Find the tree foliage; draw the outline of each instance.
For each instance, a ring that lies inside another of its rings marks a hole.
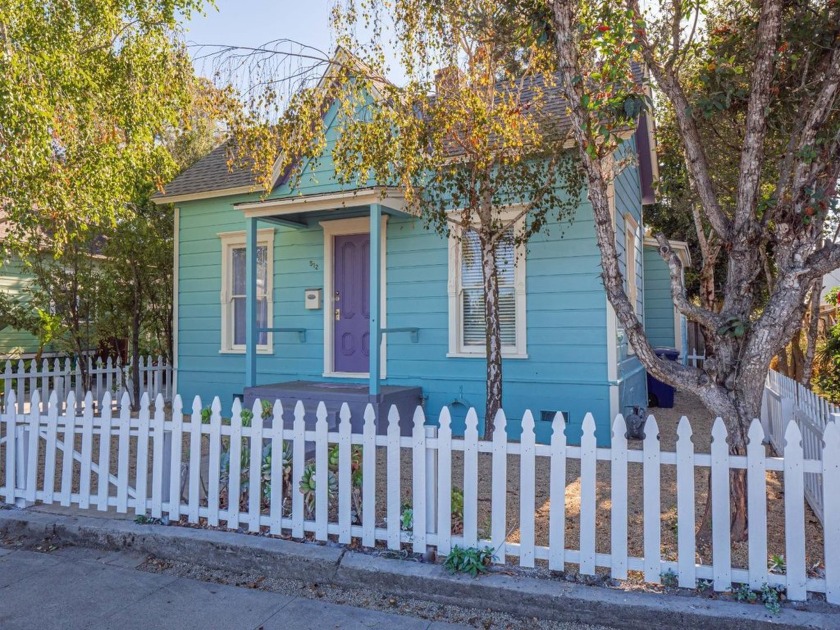
[[[184,48],[176,36],[180,19],[203,6],[201,0],[14,0],[0,4],[0,202],[13,230],[9,238],[19,241],[49,225],[55,251],[60,251],[74,233],[86,231],[87,226],[113,223],[136,192],[137,180],[152,181],[159,187],[176,168],[168,151],[156,140],[169,128],[181,126],[181,112],[188,101],[192,69]]]

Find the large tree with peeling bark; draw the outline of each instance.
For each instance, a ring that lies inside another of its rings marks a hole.
[[[825,226],[837,206],[837,184],[840,173],[840,4],[832,2],[765,0],[758,2],[735,2],[730,22],[703,0],[663,0],[646,13],[637,1],[559,1],[550,2],[558,63],[593,208],[607,296],[645,368],[661,380],[698,395],[708,409],[725,419],[731,453],[744,454],[749,423],[759,415],[765,375],[772,357],[787,344],[803,321],[806,297],[815,279],[840,266],[840,244],[823,240]],[[643,64],[665,101],[673,110],[692,193],[696,199],[697,226],[706,226],[725,261],[725,274],[712,299],[699,304],[687,299],[680,261],[663,235],[657,235],[661,254],[670,267],[673,301],[681,313],[702,326],[709,350],[702,370],[658,359],[624,290],[609,207],[610,159],[618,140],[609,131],[611,112],[605,100],[639,93],[630,69],[634,61]],[[737,176],[731,189],[720,185],[698,127],[704,104],[726,109],[735,99],[744,105],[738,124],[726,131],[738,158]],[[733,536],[737,541],[747,536],[746,478],[741,470],[732,476]],[[715,38],[737,18],[740,38],[753,47],[749,60],[736,65]],[[703,60],[711,74],[708,83],[689,89],[685,79],[685,65]],[[716,82],[718,67],[733,75],[731,82]],[[773,115],[783,107],[798,114],[787,118]],[[798,36],[805,23],[814,30],[808,39]],[[737,94],[719,89],[728,85],[739,87]]]

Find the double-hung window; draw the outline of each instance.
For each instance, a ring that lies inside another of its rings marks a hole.
[[[246,274],[247,258],[244,232],[220,234],[222,249],[221,324],[222,352],[236,353],[245,351],[246,337]],[[272,320],[273,236],[274,232],[273,228],[258,230],[257,248],[257,328],[268,328]],[[267,353],[272,351],[271,333],[262,332],[257,335],[257,351]]]
[[[450,326],[449,356],[486,356],[486,339],[484,289],[481,249],[478,234],[473,228],[450,236],[450,280],[449,284]],[[496,243],[496,264],[499,293],[499,314],[503,356],[525,358],[526,354],[526,335],[525,248],[515,244],[514,231],[519,226],[514,226]]]

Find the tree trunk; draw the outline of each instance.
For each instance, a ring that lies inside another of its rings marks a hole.
[[[709,390],[708,395],[701,397],[705,406],[716,416],[725,419],[727,428],[727,441],[730,455],[745,456],[748,439],[748,433],[751,422],[759,417],[764,386],[764,371],[760,369],[751,369],[740,372],[737,367],[726,379],[738,383],[737,389],[720,396],[720,389]],[[738,542],[748,540],[748,508],[746,470],[731,470],[730,499],[731,503],[730,522],[732,540]],[[715,491],[710,487],[705,509],[698,533],[699,538],[707,542],[711,540],[711,492]]]
[[[502,345],[499,314],[499,295],[495,244],[490,235],[481,230],[480,241],[482,256],[486,343],[486,397],[484,439],[491,440],[494,430],[494,422],[496,414],[502,405]]]
[[[806,331],[806,348],[801,382],[805,387],[810,387],[816,350],[817,340],[819,330],[820,308],[822,285],[822,279],[814,281],[810,292],[808,329]]]
[[[779,372],[785,376],[790,376],[790,369],[789,365],[787,348],[786,346],[781,349],[778,355],[779,360],[778,367]]]
[[[701,302],[704,307],[710,310],[717,310],[715,284],[715,259],[708,262],[704,261],[701,271],[700,278],[700,290]]]
[[[131,339],[131,357],[132,391],[133,397],[132,410],[139,410],[140,398],[139,348],[140,338],[141,312],[142,304],[140,289],[140,282],[138,270],[134,268],[134,305],[132,318]]]
[[[790,350],[789,377],[799,382],[801,381],[805,362],[805,357],[801,345],[801,327],[795,333],[790,343]]]

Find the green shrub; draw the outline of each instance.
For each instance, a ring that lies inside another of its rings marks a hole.
[[[778,615],[781,611],[781,603],[784,596],[783,589],[765,584],[762,587],[760,595],[765,607],[773,614]]]
[[[490,547],[485,547],[480,549],[475,547],[465,548],[456,545],[447,556],[443,566],[451,573],[464,573],[476,577],[480,574],[487,572],[487,568],[495,558],[493,551]]]
[[[750,603],[754,603],[757,598],[757,594],[752,590],[748,584],[741,584],[739,588],[735,592],[735,596],[737,601]]]
[[[669,569],[661,574],[660,577],[662,585],[667,588],[673,588],[678,586],[678,575],[671,569]]]

